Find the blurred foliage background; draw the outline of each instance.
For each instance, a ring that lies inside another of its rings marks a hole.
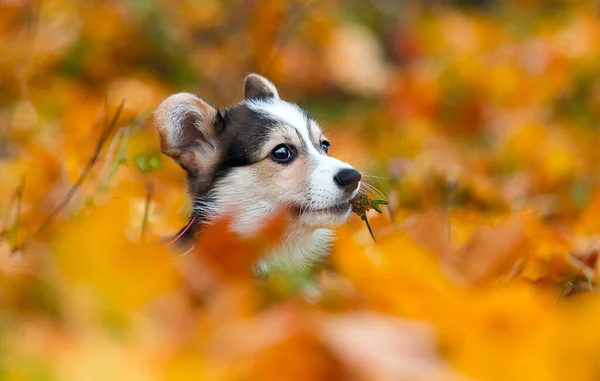
[[[0,0],[0,380],[595,380],[600,378],[600,299],[597,294],[600,212],[600,43],[599,3],[592,1],[569,1],[213,0]],[[222,108],[241,99],[243,77],[253,71],[272,79],[284,99],[297,102],[321,122],[332,141],[332,154],[373,175],[370,180],[391,202],[383,216],[370,215],[377,246],[357,217],[341,229],[327,269],[257,280],[250,278],[248,266],[277,237],[277,226],[267,227],[260,239],[239,241],[219,225],[203,236],[195,252],[178,257],[159,239],[184,225],[189,211],[183,172],[159,152],[157,135],[152,126],[151,113],[161,100],[173,92],[193,91]]]

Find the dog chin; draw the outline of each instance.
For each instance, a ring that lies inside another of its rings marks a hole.
[[[347,222],[351,213],[351,205],[347,204],[339,205],[329,208],[314,210],[304,210],[299,216],[301,224],[311,228],[331,228],[339,226]]]

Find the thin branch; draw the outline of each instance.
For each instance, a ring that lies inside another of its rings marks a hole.
[[[24,193],[25,183],[25,176],[23,176],[21,181],[15,190],[7,208],[3,229],[0,233],[0,239],[4,239],[12,231],[14,238],[15,243],[18,238],[18,230],[20,227],[20,222],[22,205],[22,201]],[[13,204],[16,204],[15,208],[16,208],[15,220],[13,224],[9,227],[11,217],[13,208]]]
[[[20,185],[15,188],[15,189],[6,209],[6,213],[4,219],[2,231],[0,233],[0,239],[3,239],[8,233],[8,231],[13,227],[9,226],[11,221],[10,221],[12,213],[11,214],[13,207],[13,203],[16,201]]]
[[[123,127],[118,129],[110,143],[105,157],[104,174],[103,178],[101,182],[101,186],[107,183],[112,173],[111,167],[114,165],[113,160],[119,160],[117,150],[117,146],[120,146],[121,137],[124,133],[127,127]]]
[[[68,191],[62,202],[58,204],[46,219],[45,219],[34,233],[23,241],[20,245],[16,245],[13,249],[13,252],[18,250],[27,244],[48,226],[54,219],[68,204],[74,196],[88,176],[94,166],[98,160],[103,147],[111,133],[113,132],[124,105],[124,100],[122,100],[117,109],[111,121],[103,131],[92,156],[86,165],[78,178]]]
[[[13,227],[14,243],[18,242],[18,235],[21,223],[21,218],[22,202],[24,193],[25,183],[25,177],[23,177],[21,183],[17,189],[16,198],[16,207],[15,222]]]
[[[147,189],[146,199],[145,206],[143,220],[142,219],[141,234],[140,239],[143,244],[144,241],[146,232],[148,224],[149,215],[149,211],[152,198],[153,190],[153,182],[148,180]]]
[[[267,75],[269,71],[278,58],[281,51],[292,35],[301,20],[303,15],[310,6],[310,1],[303,3],[296,3],[292,5],[291,10],[287,12],[292,14],[288,23],[282,22],[283,26],[287,26],[287,28],[283,28],[278,34],[271,50],[269,61],[261,72],[262,74]]]

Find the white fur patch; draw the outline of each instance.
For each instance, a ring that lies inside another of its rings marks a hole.
[[[250,100],[246,101],[247,106],[253,111],[267,116],[275,120],[279,120],[284,124],[291,126],[300,131],[302,130],[306,131],[306,127],[308,120],[306,114],[298,105],[277,99],[270,99],[266,100],[262,99],[260,100]]]
[[[235,217],[232,222],[231,229],[237,234],[241,236],[249,236],[255,233],[258,228],[265,222],[277,206],[277,200],[271,199],[265,189],[269,189],[256,185],[260,183],[253,173],[252,167],[240,167],[232,170],[230,174],[216,183],[210,191],[207,199],[211,200],[210,205],[199,205],[200,209],[206,210],[206,206],[215,212],[211,214],[214,218],[220,217],[219,211],[221,212],[232,213]]]
[[[266,275],[271,271],[275,269],[286,271],[298,268],[306,268],[322,261],[331,247],[331,241],[333,237],[333,232],[328,229],[317,229],[310,232],[300,232],[292,236],[288,236],[282,246],[278,249],[266,254],[256,265],[254,269],[255,275],[262,277]]]

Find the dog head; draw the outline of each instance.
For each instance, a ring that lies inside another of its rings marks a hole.
[[[194,216],[203,224],[220,217],[229,216],[232,221],[232,230],[243,235],[253,234],[279,208],[288,208],[291,212],[293,228],[307,231],[337,226],[345,222],[351,213],[350,201],[358,191],[362,175],[350,165],[328,155],[330,143],[315,120],[295,104],[281,100],[275,87],[269,80],[252,73],[244,79],[244,101],[225,109],[223,113],[198,96],[188,93],[181,93],[170,96],[159,105],[154,115],[155,124],[159,132],[162,152],[169,156],[187,172],[189,191],[193,200]]]

